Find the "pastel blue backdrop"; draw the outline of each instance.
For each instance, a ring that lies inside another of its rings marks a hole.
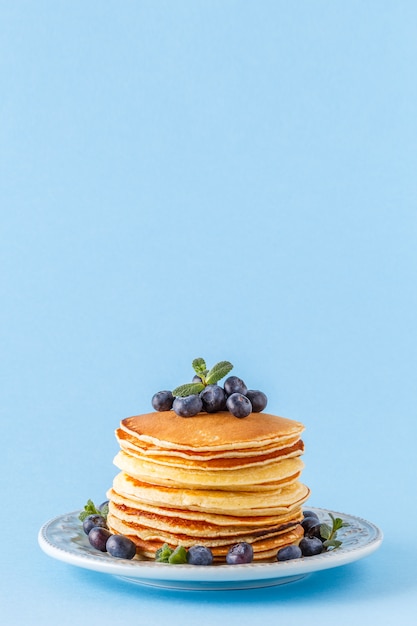
[[[411,1],[234,1],[4,1],[0,2],[1,270],[1,494],[3,503],[0,572],[1,613],[4,624],[208,624],[218,623],[263,624],[414,624],[417,607],[416,543],[413,537],[416,514],[416,309],[417,5]],[[193,357],[233,361],[235,373],[269,394],[269,411],[305,422],[305,481],[312,489],[310,504],[365,517],[382,527],[386,538],[379,551],[364,560],[284,587],[245,592],[179,593],[136,587],[50,559],[37,546],[37,531],[48,518],[82,507],[88,497],[101,501],[117,469],[111,463],[117,448],[113,432],[122,417],[149,410],[152,393],[188,380]]]

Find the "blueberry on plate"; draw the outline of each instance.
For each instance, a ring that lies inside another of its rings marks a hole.
[[[107,528],[107,524],[105,518],[101,515],[97,514],[93,514],[86,517],[83,522],[83,528],[84,532],[88,535],[92,528],[96,527],[100,527]]]
[[[136,546],[134,542],[127,537],[123,535],[119,535],[115,534],[110,536],[107,540],[106,545],[106,549],[108,553],[114,557],[118,558],[127,559],[132,559],[136,554]]]
[[[301,523],[302,527],[303,527],[305,536],[312,537],[314,536],[320,539],[321,538],[320,531],[320,523],[317,517],[305,517]]]
[[[303,556],[313,556],[319,554],[324,550],[322,541],[316,537],[304,537],[300,542],[299,546],[302,552]]]
[[[201,565],[205,566],[213,564],[213,555],[210,549],[204,546],[196,545],[189,548],[187,552],[187,563],[194,565]]]
[[[309,510],[304,510],[303,513],[304,518],[311,517],[315,517],[318,521],[319,519],[319,518],[317,514],[313,511]]]
[[[245,542],[240,542],[231,547],[228,552],[226,556],[226,562],[230,565],[251,563],[253,559],[253,548],[249,543]]]
[[[90,531],[88,535],[89,542],[94,548],[103,552],[106,552],[106,543],[111,535],[110,531],[105,528],[101,527],[93,527]]]
[[[293,545],[286,546],[278,550],[277,555],[277,561],[284,561],[296,559],[302,557],[302,551],[298,545],[293,544]]]
[[[106,511],[108,511],[109,504],[109,500],[105,500],[107,501],[103,501],[98,507],[98,510],[102,512],[103,512],[103,508]]]

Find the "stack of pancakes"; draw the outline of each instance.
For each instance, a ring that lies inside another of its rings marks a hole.
[[[121,449],[114,461],[120,471],[108,493],[109,503],[108,526],[112,532],[129,536],[136,544],[138,554],[153,559],[156,551],[166,542],[170,547],[204,545],[211,549],[216,561],[223,561],[230,547],[241,541],[251,543],[256,560],[274,558],[279,548],[297,542],[304,533],[299,523],[302,519],[302,506],[309,494],[309,489],[299,481],[303,465],[300,457],[303,452],[303,443],[300,436],[304,428],[302,423],[264,413],[253,413],[239,420],[228,412],[201,413],[191,418],[178,417],[172,410],[135,416],[123,420],[115,433]]]

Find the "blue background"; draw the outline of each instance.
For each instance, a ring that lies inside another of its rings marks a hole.
[[[0,2],[1,274],[1,491],[3,505],[0,595],[2,619],[6,624],[168,624],[258,623],[385,624],[414,624],[417,605],[416,545],[413,536],[416,512],[416,441],[417,95],[417,7],[413,1],[179,1],[12,1]],[[177,593],[136,587],[50,559],[37,546],[37,531],[48,518],[82,507],[88,497],[101,502],[117,470],[111,463],[117,448],[113,432],[122,417],[149,410],[152,393],[189,380],[191,360],[200,355],[210,364],[226,358],[251,386],[267,391],[270,411],[305,423],[305,481],[312,489],[310,504],[365,517],[382,527],[386,538],[379,551],[364,560],[279,588],[243,592]]]

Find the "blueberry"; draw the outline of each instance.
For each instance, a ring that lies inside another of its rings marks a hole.
[[[213,555],[210,549],[204,546],[197,545],[190,547],[187,553],[187,563],[194,565],[211,565],[213,562]]]
[[[202,381],[201,377],[197,375],[194,375],[192,381],[192,383],[201,383]]]
[[[88,535],[89,542],[94,548],[103,552],[106,552],[106,543],[108,539],[111,535],[110,531],[102,527],[93,527],[90,531]]]
[[[277,553],[277,561],[285,561],[294,559],[302,557],[302,552],[299,546],[295,545],[291,545],[281,548]]]
[[[204,389],[200,394],[201,399],[203,404],[203,410],[209,413],[212,413],[226,409],[226,394],[223,388],[217,385],[207,385]]]
[[[300,542],[299,546],[302,552],[303,556],[311,556],[319,554],[324,550],[323,545],[320,539],[316,537],[304,537]]]
[[[252,412],[260,412],[266,408],[267,402],[267,397],[262,391],[256,390],[247,390],[246,394],[244,394],[250,401],[252,405]]]
[[[83,528],[84,532],[88,535],[92,528],[96,527],[100,527],[107,528],[106,520],[102,515],[96,514],[92,514],[85,518],[83,522]]]
[[[203,403],[199,395],[191,395],[184,397],[176,397],[173,404],[173,409],[177,415],[184,417],[189,417],[193,416],[197,414],[201,411],[203,407]]]
[[[236,564],[243,564],[252,562],[253,558],[253,549],[251,545],[245,542],[241,542],[236,544],[230,548],[226,556],[226,562],[233,565]]]
[[[229,397],[234,393],[239,393],[245,395],[248,389],[243,380],[235,376],[230,376],[225,380],[224,385],[224,389]]]
[[[106,500],[99,505],[98,510],[102,513],[103,517],[106,517],[108,513],[109,509],[109,500]]]
[[[127,537],[123,535],[112,535],[107,539],[106,546],[106,551],[114,557],[126,559],[132,559],[136,554],[136,547],[134,542]]]
[[[316,536],[314,537],[320,538],[320,524],[319,520],[315,517],[305,517],[301,523],[302,527],[303,527],[305,536],[311,537]]]
[[[304,518],[311,517],[315,517],[318,521],[319,519],[318,515],[314,512],[309,510],[304,510],[303,513]]]
[[[155,410],[160,412],[165,411],[171,410],[173,405],[174,399],[173,395],[171,391],[163,390],[165,391],[160,391],[154,394],[152,398],[152,405]]]
[[[229,396],[226,402],[226,407],[230,413],[239,418],[247,417],[252,411],[252,406],[250,400],[245,396],[239,393],[234,393]]]

